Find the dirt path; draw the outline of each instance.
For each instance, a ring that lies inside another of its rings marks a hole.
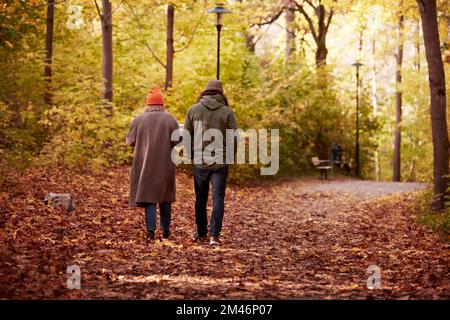
[[[426,184],[420,183],[395,182],[360,181],[339,179],[340,180],[322,181],[308,181],[307,185],[303,188],[299,188],[299,191],[308,192],[320,192],[338,194],[345,194],[361,200],[366,200],[386,196],[421,190],[426,187]]]
[[[388,298],[403,299],[426,298],[450,298],[450,246],[414,222],[415,217],[410,208],[413,197],[410,192],[420,189],[424,185],[404,183],[399,184],[344,180],[325,182],[314,180],[291,180],[240,187],[230,186],[227,191],[222,247],[216,249],[191,243],[194,227],[192,182],[187,176],[178,175],[178,200],[174,207],[173,237],[171,242],[149,244],[144,240],[145,232],[142,210],[129,208],[127,204],[128,176],[126,167],[96,176],[82,176],[46,175],[42,172],[35,172],[18,179],[13,192],[3,193],[0,198],[1,220],[0,298],[135,298],[139,299],[208,298]],[[39,201],[47,191],[69,192],[75,195],[77,210],[69,214],[45,206]],[[80,266],[82,274],[81,290],[67,290],[65,269],[72,264]],[[369,265],[377,265],[381,270],[381,290],[368,290],[366,285]]]

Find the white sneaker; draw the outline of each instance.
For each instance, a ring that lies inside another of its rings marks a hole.
[[[216,245],[220,245],[220,240],[218,236],[211,236],[210,239],[210,245],[214,246]]]

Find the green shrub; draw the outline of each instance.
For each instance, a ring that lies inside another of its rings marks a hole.
[[[72,167],[76,167],[87,170],[94,169],[111,165],[129,163],[131,156],[131,149],[125,145],[125,137],[131,120],[131,116],[124,114],[120,108],[115,105],[98,99],[90,94],[91,90],[96,86],[89,78],[73,87],[67,88],[63,94],[54,94],[55,105],[45,111],[41,124],[49,130],[51,137],[42,150],[38,160],[41,165],[66,165]]]
[[[445,211],[441,212],[431,212],[431,208],[430,205],[432,201],[433,195],[433,191],[431,188],[426,190],[419,193],[414,204],[414,207],[418,215],[417,221],[433,231],[438,233],[445,241],[450,241],[450,206]]]

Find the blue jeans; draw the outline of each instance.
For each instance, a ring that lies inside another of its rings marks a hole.
[[[159,203],[160,215],[160,226],[163,231],[170,231],[171,215],[171,203]],[[146,227],[148,231],[156,229],[156,203],[148,203],[145,208],[145,213]]]
[[[210,222],[210,228],[211,236],[219,236],[222,228],[222,222],[224,214],[224,201],[226,184],[228,173],[228,166],[217,169],[207,169],[199,168],[194,166],[193,170],[195,191],[196,195],[195,209],[197,229],[199,236],[206,236],[208,223],[207,218],[207,213],[206,209],[207,205],[210,180],[212,185],[212,193],[213,207]]]

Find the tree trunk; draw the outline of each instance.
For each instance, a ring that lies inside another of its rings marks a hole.
[[[245,44],[247,48],[250,53],[255,53],[256,45],[255,40],[255,36],[248,31],[246,34],[246,40]]]
[[[416,68],[420,73],[421,67],[421,59],[420,40],[420,36],[421,38],[420,29],[420,22],[421,24],[420,16],[417,21],[416,32],[417,32],[416,43],[415,42],[417,58],[416,63]]]
[[[317,8],[318,28],[317,40],[316,42],[317,48],[315,57],[316,59],[316,66],[319,67],[319,66],[326,65],[326,61],[328,52],[326,44],[327,27],[325,22],[326,16],[326,11],[324,5],[320,4]]]
[[[102,15],[101,19],[102,33],[102,74],[104,83],[103,98],[104,99],[112,102],[113,96],[113,53],[112,30],[112,17],[111,4],[109,0],[102,0]]]
[[[420,16],[417,20],[416,29],[416,33],[415,44],[416,54],[417,58],[415,63],[415,67],[417,71],[417,74],[420,74],[421,68],[421,60],[420,39],[421,35],[420,30],[421,26],[420,25]],[[409,176],[409,181],[415,181],[415,174],[416,162],[418,158],[417,154],[415,153],[412,158],[410,167]],[[415,117],[419,117],[420,107],[419,98],[416,93],[414,100]],[[420,148],[420,140],[415,133],[413,136],[413,144],[414,148]],[[415,88],[420,89],[417,85]]]
[[[372,105],[373,113],[375,116],[378,114],[378,110],[377,89],[377,79],[376,58],[376,36],[374,36],[372,40],[372,47],[371,45],[372,53],[372,82],[371,80],[372,88]]]
[[[449,146],[446,115],[446,99],[445,76],[439,39],[439,35],[437,19],[436,0],[418,0],[420,10],[426,55],[428,66],[430,94],[430,106],[432,133],[434,156],[434,198],[432,204],[432,210],[439,211],[445,208],[445,196],[448,184],[449,164]]]
[[[374,35],[372,41],[372,82],[371,80],[372,87],[372,110],[374,117],[378,117],[378,112],[377,89],[377,80],[376,57],[376,35]],[[375,177],[378,182],[380,179],[380,164],[379,157],[378,142],[377,138],[377,145],[374,154]]]
[[[396,114],[395,137],[394,153],[393,168],[393,181],[397,181],[397,182],[401,180],[401,129],[402,107],[402,91],[401,87],[402,81],[402,73],[403,51],[403,39],[404,17],[402,12],[399,17],[398,26],[398,48],[396,58]]]
[[[174,18],[175,12],[173,4],[169,4],[167,11],[167,49],[166,68],[166,72],[165,89],[172,87],[173,77],[173,71],[174,49],[174,37],[173,39],[174,31]]]
[[[286,34],[286,61],[290,61],[295,53],[296,47],[295,41],[296,37],[295,24],[295,0],[284,0],[285,12]]]
[[[54,19],[54,10],[55,0],[47,0],[47,10],[46,33],[46,52],[44,73],[45,85],[44,100],[45,104],[50,105],[51,103],[52,96],[51,92],[52,70],[53,43]]]
[[[316,68],[326,64],[326,61],[328,52],[326,42],[326,38],[329,26],[333,17],[334,11],[331,6],[327,17],[326,7],[319,1],[319,5],[314,6],[312,2],[308,2],[314,9],[315,14],[317,17],[317,26],[315,26],[313,20],[303,7],[303,6],[294,1],[298,10],[299,10],[308,23],[310,30],[312,34],[317,47],[315,52]]]
[[[317,44],[316,59],[316,65],[317,67],[321,66],[326,65],[328,51],[326,47],[325,38],[324,36]]]

